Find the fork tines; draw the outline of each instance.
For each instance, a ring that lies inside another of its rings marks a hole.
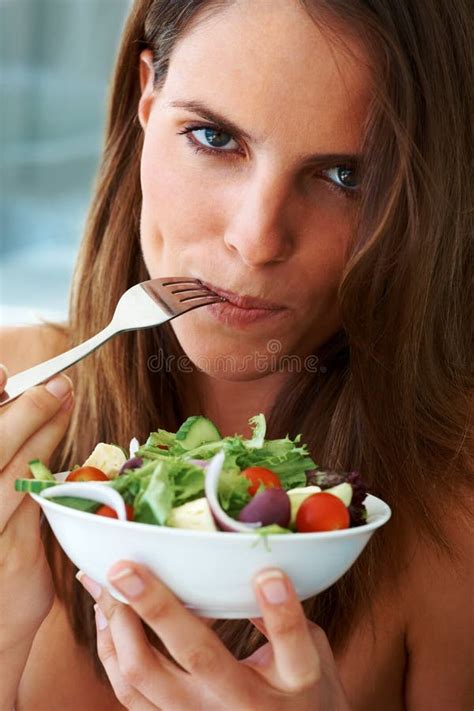
[[[199,279],[188,277],[168,277],[159,279],[162,285],[166,287],[167,286],[181,284],[185,283],[198,284],[202,285],[202,283]]]
[[[180,303],[181,303],[205,297],[207,299],[202,303],[212,303],[212,301],[223,301],[224,299],[216,294],[199,280],[194,278],[178,277],[173,278],[163,279],[162,284],[164,287],[168,287],[171,292]],[[183,296],[177,296],[181,294]]]
[[[188,277],[164,277],[145,282],[142,285],[146,292],[163,305],[167,307],[173,315],[177,315],[198,307],[220,302],[226,300],[204,285],[199,279]]]

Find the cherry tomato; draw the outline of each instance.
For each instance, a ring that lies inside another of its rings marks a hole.
[[[296,530],[301,533],[306,532],[318,532],[335,530],[348,528],[350,521],[349,511],[341,500],[332,494],[321,492],[312,495],[303,501],[297,512],[296,521]]]
[[[102,505],[96,512],[97,515],[113,518],[117,519],[118,517],[114,509],[106,505]],[[134,511],[131,505],[125,504],[127,520],[132,522],[134,518]]]
[[[69,473],[65,481],[69,482],[73,481],[77,482],[94,481],[109,481],[109,478],[99,469],[95,467],[91,466],[86,466],[75,469]]]
[[[281,483],[279,478],[275,473],[268,469],[258,466],[255,466],[247,468],[241,472],[251,483],[248,489],[249,495],[254,496],[257,492],[260,485],[263,484],[265,488],[281,488]]]

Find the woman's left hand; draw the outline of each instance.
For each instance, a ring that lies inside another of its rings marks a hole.
[[[135,711],[222,711],[229,709],[236,711],[348,711],[349,707],[326,636],[320,628],[307,620],[289,579],[278,569],[263,570],[255,579],[255,591],[263,618],[251,621],[269,640],[246,660],[237,661],[205,621],[191,613],[173,593],[144,567],[127,561],[120,561],[109,572],[109,582],[130,602],[129,606],[120,603],[82,572],[78,577],[97,602],[96,613],[98,653],[118,700],[128,709]],[[148,643],[140,618],[156,633],[179,666],[170,661]]]

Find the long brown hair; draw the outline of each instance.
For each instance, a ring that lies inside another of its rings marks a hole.
[[[314,20],[333,28],[342,22],[362,38],[373,57],[374,99],[365,131],[363,186],[359,217],[338,294],[344,327],[319,350],[319,371],[290,376],[269,415],[269,437],[302,434],[320,468],[360,469],[372,492],[389,502],[394,513],[391,523],[376,535],[352,569],[328,591],[304,603],[306,614],[324,628],[335,650],[341,648],[360,616],[370,608],[382,569],[396,571],[392,561],[401,559],[402,541],[408,522],[441,550],[450,550],[441,523],[445,511],[469,482],[472,469],[472,314],[471,166],[472,162],[472,63],[468,4],[461,0],[454,4],[436,0],[327,0],[301,1]],[[225,3],[206,0],[136,0],[125,28],[112,87],[104,151],[95,194],[75,274],[70,308],[69,335],[74,344],[99,331],[110,319],[119,296],[131,285],[148,278],[139,247],[140,190],[139,175],[142,131],[137,119],[139,54],[146,46],[153,50],[157,85],[164,80],[173,45],[204,13],[217,11]],[[149,358],[158,353],[184,355],[170,325],[157,329],[120,335],[74,369],[76,403],[71,428],[53,464],[59,469],[83,461],[98,440],[126,444],[133,435],[142,440],[158,426],[174,430],[185,418],[184,393],[191,383],[187,374],[150,369]],[[95,638],[90,599],[73,581],[73,567],[62,554],[58,555],[50,531],[45,536],[59,596],[65,601],[74,633],[95,659]],[[214,629],[238,658],[249,655],[264,639],[248,621],[216,621]]]

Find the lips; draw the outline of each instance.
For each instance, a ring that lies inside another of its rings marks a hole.
[[[238,308],[250,310],[255,309],[275,311],[276,310],[283,310],[286,306],[264,300],[257,297],[253,297],[246,295],[242,295],[219,288],[201,279],[200,281],[207,287],[218,295],[223,297],[230,303]]]

